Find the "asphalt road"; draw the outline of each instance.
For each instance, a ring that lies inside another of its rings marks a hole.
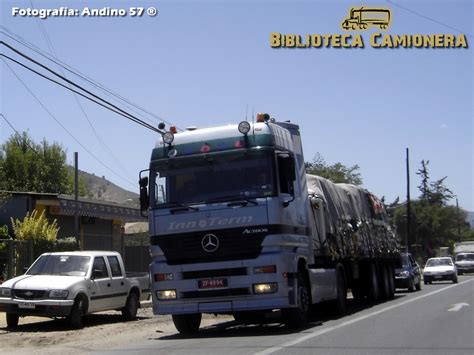
[[[104,353],[142,353],[183,354],[319,354],[370,354],[474,354],[474,276],[459,276],[459,284],[454,284],[447,282],[424,285],[421,291],[412,293],[406,292],[397,292],[394,300],[373,305],[360,305],[350,302],[350,312],[346,317],[333,318],[325,313],[326,308],[322,307],[307,328],[299,331],[290,331],[278,323],[270,321],[266,324],[254,325],[227,321],[201,329],[197,337],[187,338],[175,333],[158,333],[145,341],[135,342],[129,346],[111,350]]]

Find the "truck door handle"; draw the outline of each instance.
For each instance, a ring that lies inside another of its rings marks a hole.
[[[107,287],[111,287],[111,284],[109,283],[108,282]]]

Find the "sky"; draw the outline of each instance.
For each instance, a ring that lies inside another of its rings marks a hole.
[[[0,3],[2,40],[60,73],[61,68],[6,36],[5,31],[19,37],[155,115],[140,112],[140,116],[155,127],[162,120],[182,128],[190,126],[204,127],[239,122],[257,112],[267,112],[278,120],[298,123],[301,129],[305,160],[310,162],[318,151],[328,163],[341,162],[347,166],[359,165],[364,187],[391,203],[397,196],[403,201],[406,197],[405,149],[410,149],[411,197],[418,198],[420,180],[416,173],[422,159],[429,160],[430,177],[434,180],[447,176],[446,184],[456,195],[462,208],[474,211],[473,82],[473,1],[422,1],[176,1],[146,1],[4,0]],[[106,178],[128,190],[138,192],[138,172],[148,168],[151,151],[159,138],[157,134],[43,79],[10,61],[6,61],[15,74],[1,61],[1,66],[0,110],[18,131],[28,131],[35,141],[46,140],[59,143],[66,149],[68,162],[72,165],[74,151],[79,152],[79,168]],[[370,46],[370,35],[375,32],[386,34],[465,34],[470,48],[391,48],[375,49]],[[362,34],[365,48],[270,48],[270,35],[273,31],[286,34]],[[391,11],[391,26],[385,31],[376,28],[346,32],[339,26],[351,7],[388,7]],[[110,8],[127,10],[124,17],[39,17],[12,15],[15,8],[57,9],[64,7],[75,10]],[[105,93],[66,71],[67,77],[104,98]],[[4,142],[14,133],[5,120],[0,120],[0,142]],[[131,6],[144,8],[143,16],[131,16]],[[1,53],[28,63],[2,45]],[[148,15],[146,11],[153,6],[159,12],[154,16]],[[113,102],[130,111],[122,102]]]

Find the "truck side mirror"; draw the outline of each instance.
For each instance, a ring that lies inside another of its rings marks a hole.
[[[142,177],[144,178],[140,178],[139,182],[140,190],[140,209],[142,212],[148,210],[149,206],[148,184],[148,177]]]

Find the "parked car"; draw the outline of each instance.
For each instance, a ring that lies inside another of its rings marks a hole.
[[[410,253],[401,253],[401,263],[402,267],[395,269],[395,288],[407,288],[411,292],[417,291],[421,289],[421,275],[420,268]]]
[[[462,275],[463,273],[467,273],[474,272],[474,253],[460,253],[456,255],[455,260],[455,264],[457,268],[458,274],[458,275]]]
[[[0,288],[0,312],[6,312],[7,327],[17,327],[20,316],[63,317],[68,318],[71,328],[78,328],[82,327],[82,317],[87,314],[108,310],[120,310],[125,320],[132,320],[136,318],[137,310],[141,300],[148,299],[150,294],[149,277],[147,273],[139,275],[130,275],[125,273],[123,262],[120,254],[116,252],[98,251],[47,253],[41,255],[23,275],[4,282]]]
[[[435,281],[450,280],[454,283],[458,283],[458,278],[457,271],[456,267],[453,261],[450,257],[439,257],[428,259],[423,270],[423,276],[425,284],[429,284]]]

